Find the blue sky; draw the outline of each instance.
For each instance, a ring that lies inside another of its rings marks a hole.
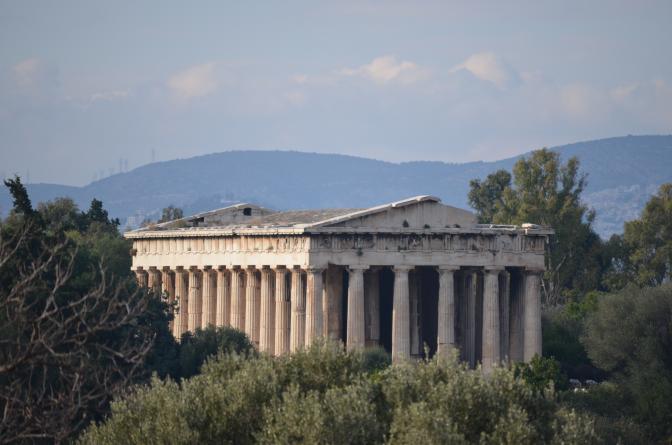
[[[150,162],[234,149],[283,149],[350,154],[392,161],[424,159],[457,162],[498,159],[541,147],[622,134],[672,134],[672,2],[635,1],[428,2],[363,1],[313,2],[184,2],[0,1],[0,175],[30,174],[30,181],[81,185],[124,168],[132,168]]]

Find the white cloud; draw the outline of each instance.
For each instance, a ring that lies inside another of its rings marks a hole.
[[[42,66],[40,60],[36,58],[30,58],[19,62],[12,67],[15,79],[18,85],[22,87],[29,87],[35,84],[40,79],[38,79]]]
[[[170,77],[167,82],[168,86],[178,98],[186,100],[197,97],[206,96],[217,90],[218,82],[215,73],[215,63],[212,62],[191,67]]]
[[[516,84],[520,81],[520,77],[516,71],[492,52],[480,52],[472,55],[463,62],[450,70],[451,74],[460,70],[465,70],[469,72],[479,79],[493,83],[500,88],[504,88]]]
[[[429,70],[409,61],[398,61],[395,56],[388,55],[373,59],[370,63],[361,66],[357,68],[343,68],[339,73],[345,76],[353,76],[365,78],[379,84],[399,83],[404,84],[411,84],[425,79],[429,77]]]

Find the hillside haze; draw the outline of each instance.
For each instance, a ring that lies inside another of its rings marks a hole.
[[[162,208],[172,204],[183,208],[186,214],[225,206],[233,202],[246,201],[277,209],[353,207],[366,207],[420,194],[430,194],[440,197],[444,203],[468,209],[467,196],[470,179],[482,178],[499,169],[510,170],[520,156],[493,162],[476,162],[457,164],[438,162],[415,162],[393,163],[350,156],[283,151],[231,151],[184,159],[153,163],[97,181],[83,187],[73,187],[49,184],[29,184],[28,189],[34,203],[65,196],[72,197],[83,210],[94,197],[103,201],[112,216],[120,218],[123,227],[135,227],[143,218],[158,219]],[[580,158],[582,171],[588,174],[588,186],[583,198],[597,213],[596,230],[604,237],[622,231],[623,222],[637,217],[644,204],[661,183],[672,181],[672,136],[628,136],[576,143],[552,148],[560,152],[563,159],[573,156]],[[4,187],[0,193],[0,210],[5,214],[11,206],[11,199]]]

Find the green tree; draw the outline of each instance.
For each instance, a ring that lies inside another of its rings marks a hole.
[[[558,153],[545,149],[534,151],[528,158],[519,159],[513,167],[513,178],[502,170],[488,176],[484,182],[476,180],[470,182],[469,200],[481,221],[499,224],[512,224],[533,223],[551,227],[555,230],[555,235],[550,238],[546,259],[547,271],[544,277],[542,289],[545,303],[554,305],[599,287],[604,263],[601,255],[602,243],[592,228],[594,214],[580,200],[586,185],[586,176],[579,173],[579,160],[573,157],[563,164]]]
[[[0,225],[0,413],[0,442],[65,441],[94,419],[99,419],[106,414],[111,397],[131,384],[146,380],[155,368],[148,367],[147,357],[155,356],[155,360],[148,364],[160,369],[161,356],[155,347],[170,348],[169,317],[166,305],[156,296],[138,288],[130,272],[130,245],[118,233],[116,222],[109,219],[101,204],[93,203],[91,212],[81,213],[70,199],[60,199],[39,205],[35,211],[20,179],[6,181],[15,202],[15,208]]]
[[[633,281],[641,286],[656,286],[672,280],[672,183],[667,183],[660,186],[659,190],[647,203],[641,214],[640,218],[624,224],[624,232],[622,236],[614,236],[610,242],[613,250],[611,254],[614,287]]]
[[[630,409],[637,419],[648,426],[659,438],[672,436],[672,285],[667,284],[656,288],[641,288],[630,286],[617,293],[600,298],[597,310],[587,318],[585,333],[582,339],[591,360],[600,368],[610,373],[628,402],[622,408]]]
[[[500,170],[487,176],[485,180],[474,179],[470,181],[470,190],[468,196],[468,200],[471,207],[477,210],[477,216],[480,223],[491,223],[498,221],[510,219],[503,214],[506,210],[506,204],[503,198],[506,189],[511,187],[511,174],[505,170]]]
[[[162,209],[162,215],[158,222],[161,223],[175,220],[183,218],[183,210],[172,205]]]
[[[254,352],[254,346],[246,335],[242,332],[232,328],[226,327],[217,327],[209,326],[204,329],[197,328],[195,332],[186,332],[182,336],[179,348],[179,370],[170,376],[176,379],[184,378],[188,378],[199,373],[202,365],[210,357],[216,356],[220,352],[241,354],[246,355]]]

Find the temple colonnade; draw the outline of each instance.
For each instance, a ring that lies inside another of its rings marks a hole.
[[[209,326],[228,326],[245,332],[260,351],[275,355],[287,354],[309,345],[321,336],[343,341],[348,350],[378,345],[390,350],[395,362],[424,355],[424,346],[429,346],[432,354],[448,355],[455,348],[459,350],[460,356],[473,367],[480,363],[486,371],[504,361],[528,361],[541,351],[540,283],[542,270],[522,267],[480,266],[368,266],[364,265],[316,267],[284,266],[258,266],[152,267],[135,269],[139,283],[163,294],[176,309],[171,328],[177,339],[186,332]]]

